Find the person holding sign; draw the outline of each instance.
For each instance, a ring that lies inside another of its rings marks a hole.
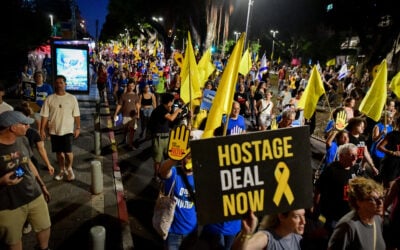
[[[234,250],[250,249],[253,250],[257,249],[292,250],[301,250],[301,244],[302,236],[306,222],[305,213],[305,209],[298,209],[296,210],[292,210],[287,212],[270,215],[265,216],[260,224],[259,231],[253,234],[256,229],[258,220],[254,213],[250,212],[249,216],[242,220],[242,227],[241,231],[236,238],[232,248]]]
[[[177,202],[174,215],[174,219],[170,228],[165,244],[165,249],[169,250],[188,249],[195,246],[197,239],[197,229],[198,229],[196,212],[194,200],[194,182],[189,144],[190,130],[184,125],[179,126],[172,130],[171,130],[168,143],[168,154],[169,158],[162,163],[159,170],[159,174],[164,184],[166,194],[173,186],[173,191],[172,191]]]

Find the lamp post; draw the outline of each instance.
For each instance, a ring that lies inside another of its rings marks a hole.
[[[274,51],[275,37],[278,32],[279,34],[279,31],[277,30],[270,30],[271,34],[272,32],[273,37],[272,46],[271,57],[271,61],[273,61]]]
[[[234,31],[235,41],[237,41],[239,37],[240,33],[241,32]]]
[[[248,32],[249,27],[249,23],[250,15],[251,7],[254,1],[250,0],[248,2],[248,9],[246,21],[246,26],[245,31],[246,35],[244,44],[245,46],[243,47],[248,47],[246,46],[247,42],[247,37],[249,37]]]
[[[51,29],[51,36],[54,36],[54,30],[53,15],[51,14],[49,14]]]

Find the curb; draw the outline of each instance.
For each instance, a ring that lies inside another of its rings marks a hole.
[[[116,193],[117,204],[119,219],[122,224],[122,245],[124,250],[130,250],[134,248],[132,236],[130,228],[129,215],[126,203],[125,193],[122,181],[122,177],[118,161],[118,152],[117,141],[116,143],[113,127],[113,121],[110,110],[108,100],[105,94],[104,101],[105,106],[103,106],[107,115],[107,127],[109,131],[108,134],[111,143],[112,157],[112,163],[113,175]]]

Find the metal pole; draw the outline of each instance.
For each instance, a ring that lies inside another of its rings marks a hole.
[[[94,115],[94,143],[95,155],[100,156],[101,154],[101,146],[100,121],[100,100],[96,100],[96,112],[92,115]]]
[[[245,31],[246,35],[244,44],[244,48],[248,47],[247,46],[247,42],[249,35],[248,36],[249,24],[250,16],[251,6],[253,3],[253,1],[251,0],[249,0],[248,4],[248,8],[246,22],[246,26]]]
[[[274,48],[275,38],[276,34],[280,32],[277,30],[270,30],[270,32],[271,32],[273,36],[272,45],[271,57],[271,61],[273,61],[274,52]]]

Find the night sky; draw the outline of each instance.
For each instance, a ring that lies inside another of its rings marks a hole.
[[[105,18],[107,14],[107,9],[109,0],[77,0],[77,3],[81,12],[81,14],[86,21],[87,23],[87,29],[90,34],[94,37],[96,36],[96,21],[98,18],[99,22],[98,35],[100,35],[101,30],[102,26],[105,21]]]

